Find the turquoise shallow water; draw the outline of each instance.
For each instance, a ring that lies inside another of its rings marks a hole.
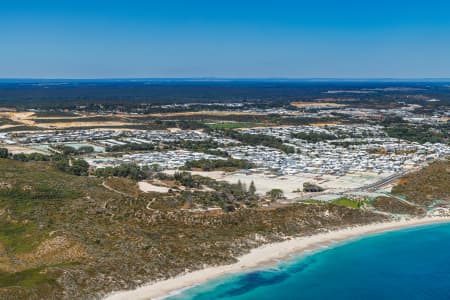
[[[450,299],[450,224],[438,224],[385,233],[338,245],[303,258],[299,257],[270,268],[224,277],[190,289],[168,299],[174,300],[187,299],[203,300],[220,299],[232,300],[265,299],[315,299],[361,299],[368,300],[391,299],[414,299],[429,300]]]

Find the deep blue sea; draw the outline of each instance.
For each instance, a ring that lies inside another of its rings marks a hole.
[[[339,299],[360,299],[369,300],[392,299],[428,299],[433,300],[450,299],[450,224],[438,224],[384,233],[337,245],[305,257],[298,257],[270,268],[227,276],[190,289],[168,299],[174,300],[185,299],[205,300],[220,299],[233,300],[256,299],[296,299],[300,300]]]

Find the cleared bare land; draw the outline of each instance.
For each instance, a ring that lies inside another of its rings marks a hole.
[[[128,121],[114,115],[109,115],[87,114],[71,117],[72,116],[60,117],[37,117],[34,112],[1,112],[0,116],[15,123],[2,126],[2,128],[11,128],[18,127],[23,125],[33,127],[44,129],[63,129],[75,127],[99,127],[103,126],[107,127],[133,125],[137,125],[138,123]]]
[[[290,104],[295,107],[299,108],[314,107],[322,108],[339,107],[344,107],[348,105],[329,102],[291,102]]]
[[[144,192],[150,192],[167,193],[169,190],[169,188],[161,186],[157,186],[147,182],[143,181],[142,181],[138,183],[139,189]]]
[[[278,176],[262,174],[258,173],[254,174],[246,174],[238,172],[234,173],[230,173],[218,171],[205,172],[201,171],[192,171],[193,174],[209,177],[218,180],[223,180],[232,183],[236,183],[240,181],[248,186],[253,181],[255,185],[257,193],[261,194],[265,194],[273,189],[281,189],[288,200],[292,200],[299,197],[309,196],[314,197],[314,193],[310,193],[296,192],[296,190],[302,190],[303,184],[307,182],[313,183],[319,185],[325,189],[327,193],[339,193],[344,192],[350,189],[355,189],[365,185],[374,183],[391,174],[378,174],[370,172],[359,172],[342,176],[325,175],[319,176],[314,174],[306,173],[291,175]]]

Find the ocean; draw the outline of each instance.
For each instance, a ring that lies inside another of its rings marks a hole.
[[[427,300],[450,299],[450,224],[446,223],[412,228],[378,234],[340,244],[315,252],[308,256],[296,257],[267,268],[223,277],[183,291],[169,298],[171,300],[201,300],[224,299],[228,300],[273,299],[317,300],[324,299],[358,299],[369,300],[392,299],[416,299]]]

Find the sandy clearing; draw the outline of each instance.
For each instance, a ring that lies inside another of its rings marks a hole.
[[[35,122],[31,119],[34,114],[34,112],[2,112],[0,115],[1,116],[5,117],[15,122],[21,123],[26,125],[29,126],[34,126],[34,124]]]
[[[327,108],[334,107],[344,107],[348,105],[331,102],[304,102],[298,101],[296,102],[291,102],[290,105],[291,105],[298,108],[313,107]]]
[[[39,123],[39,127],[43,128],[52,129],[61,129],[73,127],[80,127],[113,126],[125,126],[140,125],[137,123],[119,122],[115,121],[95,122],[84,121],[82,122],[69,122],[43,123]]]
[[[8,125],[4,125],[0,126],[0,130],[2,129],[6,129],[16,127],[20,125],[14,124],[6,124]]]
[[[189,112],[185,112],[163,113],[157,113],[141,115],[129,115],[129,117],[139,118],[140,117],[146,117],[153,116],[158,117],[171,116],[169,117],[176,116],[181,116],[202,115],[215,115],[219,116],[234,115],[267,115],[263,113],[254,112],[250,112],[228,111],[191,111]]]
[[[230,173],[215,171],[211,172],[193,171],[192,173],[194,174],[212,178],[218,180],[222,180],[231,183],[236,183],[240,181],[248,187],[251,183],[253,181],[255,185],[257,193],[263,195],[273,189],[281,189],[287,199],[292,199],[298,197],[299,193],[292,192],[298,188],[302,189],[303,183],[306,182],[317,182],[314,178],[315,176],[311,174],[307,174],[300,176],[291,176],[271,177],[270,175],[258,174],[254,174]]]
[[[31,148],[13,145],[6,145],[0,144],[1,147],[7,148],[9,153],[14,154],[25,153],[23,154],[38,153],[48,155],[48,153],[47,152]]]
[[[330,175],[319,175],[308,173],[301,173],[293,175],[276,176],[259,173],[252,174],[234,173],[228,173],[220,171],[213,171],[209,172],[199,171],[191,171],[192,174],[208,177],[218,180],[222,180],[231,183],[236,183],[240,181],[248,186],[253,181],[255,185],[257,193],[263,195],[273,189],[281,189],[288,200],[294,199],[304,195],[304,193],[294,192],[295,190],[303,188],[303,183],[308,182],[317,184],[325,188],[327,193],[336,194],[352,189],[376,182],[383,177],[387,176],[390,174],[379,175],[375,173],[365,172],[360,172],[346,175],[341,177]],[[171,175],[174,171],[167,171]],[[312,193],[311,197],[315,196]]]
[[[49,129],[63,129],[71,127],[86,127],[109,126],[109,127],[116,126],[124,126],[141,125],[137,123],[123,121],[91,121],[87,120],[83,121],[78,121],[76,120],[85,117],[87,118],[92,117],[119,117],[116,115],[111,114],[109,115],[87,114],[74,117],[53,117],[49,118],[45,117],[36,117],[34,112],[1,112],[0,116],[10,119],[12,121],[20,123],[27,126],[35,126],[40,128]],[[38,120],[50,120],[48,119],[55,120],[55,122],[49,123],[39,123]],[[73,122],[58,122],[58,120],[64,120],[69,120],[73,119]],[[137,115],[128,115],[128,117],[134,117]]]
[[[144,192],[150,192],[167,193],[169,190],[169,188],[161,186],[157,186],[144,181],[139,181],[141,182],[138,182],[139,189]]]

